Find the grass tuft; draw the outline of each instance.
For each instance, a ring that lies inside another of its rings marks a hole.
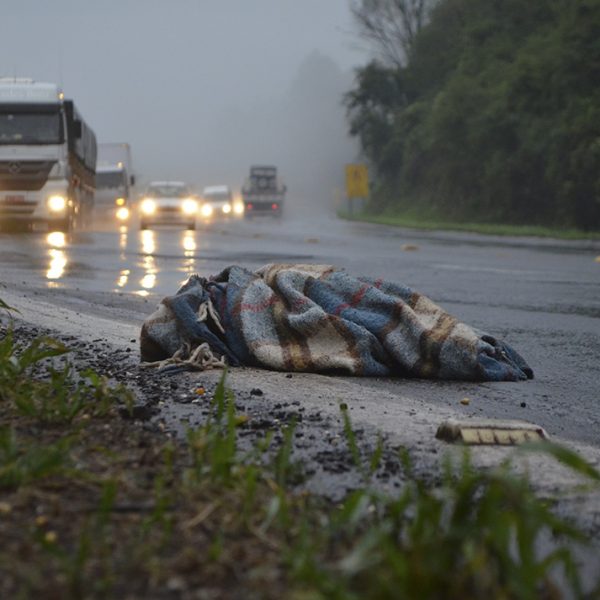
[[[424,217],[409,212],[401,213],[394,213],[372,214],[364,212],[357,214],[350,214],[341,210],[338,214],[343,219],[366,222],[378,224],[424,230],[459,231],[477,233],[488,235],[532,237],[550,238],[566,240],[600,240],[600,232],[593,232],[570,228],[565,229],[531,225],[518,225],[491,223],[463,222]]]

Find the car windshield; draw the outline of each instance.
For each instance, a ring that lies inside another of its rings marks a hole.
[[[230,199],[230,194],[226,192],[219,192],[215,193],[210,193],[204,194],[204,199],[210,202],[214,202],[229,201]]]
[[[57,144],[62,143],[63,139],[60,113],[56,112],[43,112],[39,113],[19,112],[5,112],[0,109],[0,144]]]
[[[149,196],[166,197],[185,197],[189,195],[189,190],[186,186],[167,184],[162,184],[160,185],[154,185],[149,188],[148,193]]]

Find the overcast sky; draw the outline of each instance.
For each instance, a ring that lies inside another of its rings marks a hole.
[[[355,36],[347,0],[0,0],[0,74],[24,76],[61,83],[67,97],[73,98],[101,142],[126,141],[132,144],[135,162],[142,179],[183,178],[198,184],[240,183],[251,162],[282,162],[281,168],[294,169],[293,163],[320,150],[332,159],[331,172],[355,157],[355,145],[346,138],[341,93],[352,84],[352,69],[367,60]],[[289,135],[310,128],[313,121],[330,121],[329,141],[305,135],[301,143],[282,134],[286,120],[297,120]],[[290,177],[297,180],[315,167],[309,162]],[[313,88],[302,96],[304,85]]]

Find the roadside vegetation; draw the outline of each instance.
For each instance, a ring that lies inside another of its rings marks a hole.
[[[224,374],[210,401],[211,415],[201,427],[190,429],[180,442],[131,420],[135,399],[130,391],[91,370],[79,372],[70,365],[68,348],[48,337],[23,344],[15,338],[10,324],[0,329],[0,597],[6,598],[312,598],[557,598],[566,593],[578,599],[600,593],[600,589],[583,591],[572,549],[590,544],[584,533],[552,511],[552,502],[537,498],[525,477],[514,475],[509,461],[494,470],[475,470],[466,450],[459,464],[446,459],[441,480],[427,483],[412,473],[409,453],[401,453],[408,483],[394,497],[377,492],[370,483],[383,455],[382,442],[370,453],[358,445],[345,405],[341,405],[347,448],[364,480],[364,487],[350,493],[338,504],[301,491],[302,466],[293,459],[294,422],[285,425],[280,443],[268,432],[244,453],[238,446],[237,431],[247,425],[247,416],[238,413]],[[545,450],[580,473],[592,486],[600,482],[600,474],[571,451],[548,445]],[[553,538],[550,550],[540,552],[541,539]]]
[[[538,225],[514,225],[495,223],[483,223],[461,222],[438,218],[428,218],[411,211],[397,213],[392,210],[377,214],[367,210],[359,213],[351,214],[346,211],[339,211],[338,216],[344,219],[406,228],[432,231],[436,230],[469,232],[490,235],[520,237],[534,237],[567,240],[600,240],[600,231],[586,231],[574,228],[570,229],[563,229]]]
[[[448,223],[531,225],[569,230],[600,231],[600,78],[600,44],[597,32],[600,25],[600,3],[596,0],[569,2],[542,0],[529,3],[513,0],[495,3],[483,0],[354,0],[354,13],[361,35],[372,48],[376,58],[356,72],[355,87],[345,96],[351,134],[357,138],[370,168],[373,182],[368,213],[405,216]]]

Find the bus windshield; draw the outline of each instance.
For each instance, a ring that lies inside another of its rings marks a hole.
[[[4,111],[0,106],[0,144],[59,144],[63,142],[62,121],[60,112],[42,112],[38,113],[28,112],[16,112]]]

